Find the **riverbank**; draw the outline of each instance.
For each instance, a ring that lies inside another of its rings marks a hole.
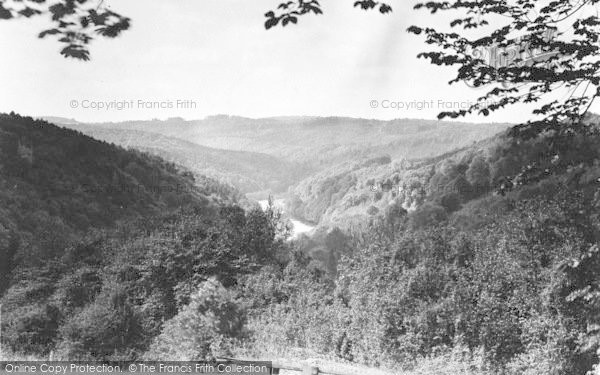
[[[301,234],[310,235],[317,228],[313,225],[296,219],[297,218],[289,217],[289,219],[292,225],[292,234],[291,239],[297,239]],[[272,202],[273,206],[278,209],[285,215],[285,198],[275,198]],[[264,200],[259,200],[258,202],[261,208],[264,210],[268,207],[268,199]]]

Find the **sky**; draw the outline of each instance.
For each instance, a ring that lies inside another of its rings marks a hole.
[[[109,8],[132,19],[132,28],[115,39],[96,39],[91,45],[91,61],[85,62],[63,58],[59,53],[60,43],[50,38],[39,40],[36,35],[50,24],[48,19],[40,17],[28,20],[0,21],[0,48],[3,52],[0,64],[0,112],[12,111],[31,116],[60,116],[88,122],[160,119],[175,117],[198,119],[218,113],[256,118],[262,117],[304,115],[319,116],[344,116],[381,119],[408,118],[435,119],[439,112],[466,105],[485,93],[460,83],[450,86],[447,82],[454,77],[456,68],[435,66],[417,57],[418,52],[430,50],[420,37],[407,33],[406,29],[412,24],[434,26],[449,23],[451,14],[433,18],[426,12],[411,9],[415,1],[389,0],[394,12],[387,15],[353,8],[353,0],[322,0],[324,15],[302,17],[299,24],[265,31],[263,13],[278,6],[279,0],[103,0]],[[514,107],[488,117],[469,116],[468,121],[483,122],[519,122],[527,119],[532,109]]]

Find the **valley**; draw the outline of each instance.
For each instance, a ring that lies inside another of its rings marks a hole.
[[[75,363],[79,374],[113,369],[133,375],[201,372],[328,375],[600,375],[600,114],[600,0],[437,1],[413,2],[386,0],[324,1],[314,0],[208,1],[0,0],[0,45],[3,50],[0,97],[0,373],[54,369]]]
[[[580,336],[592,341],[598,338],[587,330],[587,321],[594,321],[595,299],[584,299],[597,281],[599,228],[600,132],[565,138],[557,158],[541,158],[551,151],[550,133],[518,142],[500,125],[460,125],[466,133],[446,138],[443,126],[414,128],[408,144],[394,127],[351,119],[348,131],[333,123],[325,125],[331,145],[327,148],[325,139],[311,138],[313,119],[284,119],[287,129],[267,131],[282,145],[272,153],[249,142],[242,151],[235,138],[248,130],[240,123],[226,131],[206,131],[205,146],[176,136],[130,128],[65,122],[63,127],[15,114],[0,115],[0,300],[3,309],[2,344],[17,357],[112,360],[116,358],[188,359],[233,356],[345,362],[406,373],[453,373],[467,366],[473,375],[497,373],[520,374],[521,368],[552,368],[557,362],[571,374],[594,365],[592,352],[575,350]],[[365,128],[383,130],[365,143]],[[557,359],[543,354],[545,350],[564,353]],[[310,162],[310,153],[320,156],[320,162]]]
[[[315,226],[308,223],[303,222],[293,217],[290,217],[289,220],[292,226],[291,239],[297,239],[301,235],[309,235],[315,230]],[[284,214],[286,214],[285,208],[286,206],[286,199],[281,198],[277,199],[273,199],[272,204],[273,207],[279,210]],[[269,200],[259,200],[258,202],[262,210],[266,210],[269,204]]]
[[[364,189],[368,180],[378,174],[393,174],[399,165],[426,158],[433,158],[493,136],[507,128],[508,124],[496,123],[484,124],[404,119],[388,121],[335,117],[278,117],[259,119],[220,115],[192,121],[175,118],[164,120],[85,124],[71,119],[49,118],[59,124],[110,143],[151,153],[183,166],[197,175],[206,175],[234,187],[246,195],[248,199],[258,201],[267,199],[269,195],[287,196],[286,212],[305,233],[313,227],[302,222],[320,223],[323,217],[323,225],[338,225],[350,216],[354,222],[369,216],[366,212],[368,207],[343,206],[322,217],[324,213],[314,214],[298,206],[314,206],[325,200],[327,208],[345,194],[358,173],[366,180],[351,189]],[[319,180],[324,178],[345,188],[335,188],[336,198],[332,201]],[[361,200],[371,199],[363,194]]]

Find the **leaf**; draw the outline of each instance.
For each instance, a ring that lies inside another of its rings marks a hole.
[[[90,12],[89,10],[89,18],[93,24],[94,23],[97,26],[101,26],[105,24],[108,18],[109,14],[105,12],[106,13],[98,14],[95,10],[91,10]]]
[[[50,30],[45,30],[41,32],[38,36],[39,38],[43,38],[47,35],[53,35],[61,33],[61,31],[57,29],[48,29]]]
[[[379,9],[380,13],[385,14],[392,12],[392,7],[386,4],[381,4],[380,8]]]
[[[119,22],[115,23],[115,24],[103,27],[97,28],[96,32],[103,36],[110,38],[114,38],[120,34],[122,30],[126,30],[130,27],[129,20],[125,18]]]
[[[42,13],[41,11],[28,7],[26,7],[18,12],[19,14],[24,16],[24,17],[28,18],[34,15],[38,15]]]
[[[0,19],[9,19],[13,18],[13,16],[9,9],[4,8],[2,3],[0,1]]]
[[[70,45],[62,49],[60,53],[66,58],[69,57],[85,61],[89,61],[89,51],[88,51],[81,46],[75,45]]]
[[[407,30],[407,32],[416,34],[417,35],[421,34],[423,30],[422,29],[422,28],[415,26],[410,26]]]
[[[265,27],[267,30],[270,29],[278,24],[279,20],[278,18],[274,17],[269,19],[265,22]]]
[[[61,3],[57,3],[49,7],[49,10],[52,14],[52,19],[53,21],[57,21],[69,14],[73,14],[75,12],[74,8],[65,5]]]

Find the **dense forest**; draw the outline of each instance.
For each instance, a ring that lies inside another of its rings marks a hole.
[[[242,193],[255,193],[264,191],[283,192],[289,187],[309,175],[313,171],[304,164],[289,162],[275,156],[262,153],[245,151],[236,151],[207,147],[175,137],[170,137],[156,133],[145,131],[114,128],[105,128],[92,125],[77,124],[77,126],[70,125],[75,129],[94,138],[151,154],[185,167],[195,174],[211,177],[225,184],[233,186]]]
[[[237,204],[248,205],[237,191],[213,180],[192,174],[154,156],[133,151],[128,151],[70,130],[59,128],[46,122],[12,114],[0,116],[0,291],[3,295],[3,339],[19,351],[44,353],[63,342],[68,353],[80,344],[85,346],[76,355],[83,355],[92,350],[98,350],[94,355],[103,351],[94,345],[116,333],[108,327],[96,327],[106,332],[93,343],[76,342],[72,348],[64,340],[76,340],[67,330],[75,324],[84,324],[78,317],[95,319],[92,314],[125,314],[122,319],[131,319],[125,311],[111,310],[109,306],[127,308],[119,274],[127,278],[128,266],[144,264],[141,255],[133,260],[134,251],[140,251],[150,260],[153,253],[144,250],[165,248],[176,251],[168,241],[186,241],[188,247],[190,238],[179,238],[178,227],[205,232],[204,242],[224,241],[218,228],[226,220],[246,220],[246,213]],[[103,298],[108,298],[117,305],[104,305],[108,310],[95,311],[93,306]],[[254,222],[251,217],[247,226],[259,226],[264,216],[259,210]],[[124,328],[116,317],[105,322],[118,331]],[[248,251],[239,263],[255,261]],[[226,268],[217,263],[206,267],[217,268],[225,273]],[[163,306],[168,311],[174,307],[167,303]],[[194,241],[204,241],[199,237],[194,235]],[[188,262],[189,267],[201,267]],[[124,270],[110,268],[117,265]],[[193,272],[198,278],[201,272]]]
[[[436,156],[487,138],[507,128],[508,124],[483,124],[404,119],[384,121],[338,117],[280,117],[256,119],[223,115],[208,117],[202,120],[187,121],[177,118],[163,120],[84,124],[73,120],[54,118],[57,122],[96,138],[147,151],[185,166],[189,169],[233,185],[245,193],[271,192],[277,194],[286,193],[289,187],[294,186],[301,180],[328,169],[336,169],[345,163],[388,155],[395,159],[417,159]]]
[[[314,236],[286,242],[290,229],[277,211],[247,206],[235,191],[212,180],[196,177],[161,159],[97,141],[74,131],[15,115],[0,117],[1,171],[0,259],[2,280],[3,342],[16,353],[74,359],[204,359],[224,355],[296,358],[318,357],[417,373],[456,374],[584,374],[597,362],[600,343],[600,253],[598,249],[600,222],[600,135],[566,136],[561,153],[553,156],[545,135],[521,142],[504,134],[434,158],[407,161],[392,155],[364,159],[314,177],[313,190],[300,185],[292,208],[323,224]],[[157,179],[168,186],[186,186],[172,193],[154,194]],[[353,211],[365,220],[343,219],[344,209],[351,218]],[[117,185],[136,189],[89,189]],[[531,167],[538,160],[549,160],[547,165]],[[527,180],[520,172],[528,169]]]

